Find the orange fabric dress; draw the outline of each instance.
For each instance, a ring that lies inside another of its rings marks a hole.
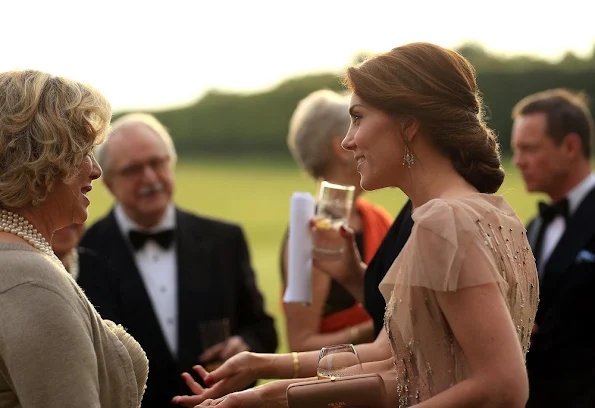
[[[355,202],[355,207],[362,219],[363,229],[363,246],[362,259],[366,264],[370,262],[392,223],[393,219],[385,209],[360,197]],[[320,332],[323,333],[335,332],[364,322],[371,319],[365,308],[354,300],[353,306],[348,308],[322,317],[320,323]]]

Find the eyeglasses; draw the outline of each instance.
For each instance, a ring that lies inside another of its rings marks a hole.
[[[155,157],[144,163],[131,164],[121,169],[114,172],[117,175],[121,176],[125,178],[137,178],[143,174],[147,166],[156,172],[163,170],[170,160],[170,156],[166,156],[162,157]]]

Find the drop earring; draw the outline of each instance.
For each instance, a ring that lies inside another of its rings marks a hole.
[[[410,169],[414,163],[414,157],[410,149],[406,146],[405,147],[405,151],[403,161],[403,166],[406,166]]]

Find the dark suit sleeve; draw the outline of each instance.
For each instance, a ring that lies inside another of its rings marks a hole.
[[[275,353],[278,343],[277,335],[273,319],[265,312],[263,298],[257,286],[254,271],[251,265],[249,252],[245,236],[242,230],[238,227],[236,241],[236,251],[235,255],[238,267],[238,275],[236,281],[238,298],[236,304],[238,321],[237,322],[237,334],[241,336],[253,352]]]

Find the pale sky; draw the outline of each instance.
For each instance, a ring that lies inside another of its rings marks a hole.
[[[185,104],[196,100],[208,89],[251,92],[268,88],[291,76],[312,72],[341,71],[358,51],[381,52],[412,41],[427,41],[453,48],[468,39],[480,42],[489,49],[505,54],[527,53],[556,59],[568,49],[582,55],[590,54],[595,44],[595,23],[585,0],[544,1],[500,0],[485,2],[474,0],[299,0],[227,0],[195,1],[79,0],[3,0],[0,10],[0,71],[24,68],[38,69],[90,83],[105,94],[116,109],[147,109]]]

